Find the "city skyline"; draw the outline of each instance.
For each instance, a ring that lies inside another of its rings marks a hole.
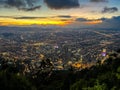
[[[86,26],[109,27],[115,28],[119,27],[120,19],[120,10],[119,12],[120,7],[120,5],[119,7],[120,1],[118,0],[63,0],[65,1],[59,0],[0,0],[0,26],[31,26],[36,25],[40,26],[45,25],[53,25],[62,26],[86,27]]]

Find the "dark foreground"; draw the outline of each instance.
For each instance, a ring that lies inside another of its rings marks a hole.
[[[54,71],[50,74],[51,73],[43,72],[38,74],[38,72],[34,77],[22,75],[12,71],[16,71],[12,69],[15,69],[10,67],[11,66],[2,67],[2,65],[1,64],[0,73],[0,90],[120,90],[120,50],[110,55],[109,59],[107,59],[102,65],[99,61],[96,66],[92,66],[91,68],[84,69],[80,71],[75,71],[74,69],[70,68],[70,70],[64,71]]]

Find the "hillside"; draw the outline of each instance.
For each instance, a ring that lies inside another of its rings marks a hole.
[[[99,61],[96,65],[89,68],[84,69],[80,71],[76,71],[73,69],[68,70],[64,71],[52,71],[52,73],[51,74],[46,72],[42,72],[36,73],[36,77],[26,76],[23,75],[18,73],[13,66],[11,69],[11,66],[6,66],[3,68],[1,68],[2,66],[2,64],[0,64],[0,86],[0,90],[17,90],[15,89],[22,90],[20,89],[25,90],[119,90],[120,88],[120,50],[117,51],[117,52],[110,54],[108,59],[103,62],[105,63],[101,64]],[[2,61],[2,57],[0,60]]]

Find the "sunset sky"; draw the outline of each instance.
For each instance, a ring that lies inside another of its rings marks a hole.
[[[95,24],[102,26],[104,25],[105,26],[113,25],[113,27],[119,27],[120,21],[120,0],[0,0],[0,26],[15,26],[34,25],[51,25],[70,26],[82,26],[97,25]]]

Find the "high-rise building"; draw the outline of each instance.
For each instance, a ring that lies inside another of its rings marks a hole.
[[[107,53],[106,54],[107,50],[105,49],[103,49],[101,54],[102,54],[103,57],[105,57]]]

